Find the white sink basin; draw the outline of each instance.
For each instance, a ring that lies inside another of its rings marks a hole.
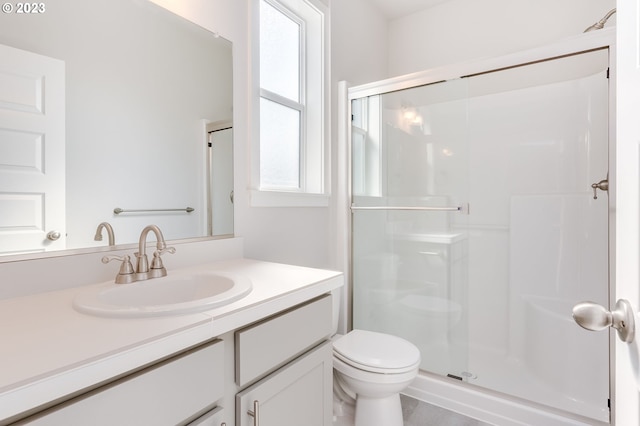
[[[73,301],[74,308],[81,312],[94,315],[110,317],[143,317],[164,315],[185,314],[216,308],[239,300],[251,292],[252,284],[248,278],[233,274],[209,271],[200,271],[189,273],[178,273],[174,275],[126,284],[107,283],[87,288],[78,293]]]

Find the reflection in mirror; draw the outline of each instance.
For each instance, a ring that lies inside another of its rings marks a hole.
[[[60,0],[46,4],[46,13],[28,15],[4,14],[0,17],[0,254],[38,253],[45,251],[107,246],[108,240],[94,241],[98,225],[106,221],[112,226],[117,244],[135,243],[143,226],[153,223],[159,226],[168,240],[233,233],[232,207],[227,204],[217,216],[224,221],[219,224],[208,215],[207,198],[215,202],[219,194],[209,197],[209,190],[217,191],[218,184],[208,184],[208,163],[223,167],[225,179],[223,198],[228,198],[232,186],[231,129],[227,135],[227,153],[213,162],[207,161],[209,136],[207,124],[232,120],[232,67],[230,42],[146,0]],[[117,207],[125,211],[119,214],[113,212]]]
[[[207,192],[208,208],[208,235],[228,235],[233,234],[233,151],[233,129],[231,121],[221,121],[223,122],[212,123],[207,126],[208,138],[208,147],[207,178],[208,188]]]

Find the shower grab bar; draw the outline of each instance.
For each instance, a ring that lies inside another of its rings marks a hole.
[[[352,205],[351,208],[352,211],[357,210],[400,210],[423,211],[463,211],[463,207],[459,206],[443,207],[415,206],[356,206]]]
[[[165,209],[128,209],[116,208],[112,211],[117,215],[122,213],[153,212],[162,212],[183,211],[189,213],[193,212],[195,209],[191,207],[185,207],[187,208]]]

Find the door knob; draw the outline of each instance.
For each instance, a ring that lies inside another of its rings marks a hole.
[[[61,237],[61,233],[57,231],[53,230],[49,232],[48,232],[46,236],[47,239],[52,241],[56,241],[57,240]]]
[[[627,300],[621,299],[617,301],[613,311],[609,311],[604,307],[598,304],[590,302],[583,302],[574,306],[573,311],[573,317],[576,323],[587,330],[597,331],[602,330],[608,327],[612,327],[617,330],[619,338],[624,342],[629,343],[633,342],[635,333],[635,322],[633,310],[630,304]]]

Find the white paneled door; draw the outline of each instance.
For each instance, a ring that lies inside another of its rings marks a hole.
[[[616,234],[615,295],[611,302],[612,306],[616,299],[626,299],[630,301],[638,320],[640,273],[639,275],[640,253],[640,175],[639,171],[640,153],[640,49],[639,30],[640,0],[625,0],[618,3],[617,34],[617,128],[616,161],[617,167],[615,187],[616,193]],[[639,338],[640,334],[636,332],[635,339],[632,343],[625,343],[616,338],[615,346],[615,388],[613,412],[614,416],[613,421],[616,426],[635,426],[640,424]]]
[[[65,65],[63,61],[6,46],[0,44],[0,254],[31,252],[64,248],[65,240]]]

